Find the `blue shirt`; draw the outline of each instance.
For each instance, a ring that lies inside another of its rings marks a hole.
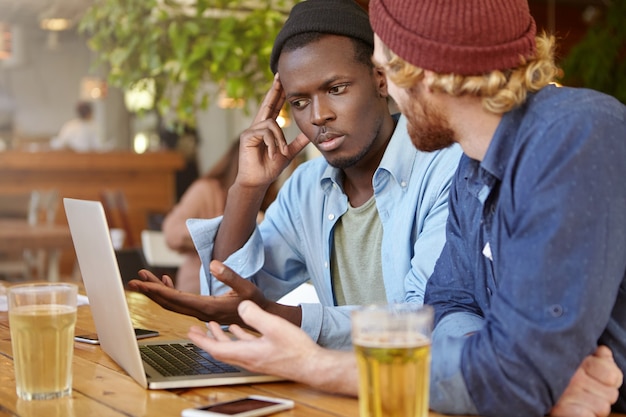
[[[601,344],[609,345],[620,368],[626,370],[626,107],[611,97],[589,90],[548,86],[530,96],[523,106],[504,115],[482,162],[463,156],[450,191],[447,241],[427,286],[425,302],[435,307],[437,322],[433,337],[433,360],[431,370],[431,407],[438,412],[463,414],[476,412],[484,416],[544,416],[560,397],[582,360]],[[626,387],[622,386],[616,410],[625,412]]]
[[[300,165],[281,188],[276,200],[265,213],[264,219],[244,246],[228,258],[225,263],[242,276],[251,279],[269,299],[276,300],[310,279],[320,300],[320,304],[302,304],[302,329],[321,345],[336,348],[350,348],[350,306],[336,307],[333,295],[330,264],[333,240],[333,227],[348,208],[348,199],[342,189],[342,173],[320,157]],[[448,191],[461,154],[459,146],[433,153],[418,152],[411,143],[406,128],[406,119],[401,117],[372,181],[377,208],[383,228],[382,253],[382,270],[387,300],[391,302],[402,302],[406,299],[422,304],[426,282],[444,245]],[[203,264],[201,275],[202,294],[219,294],[228,289],[209,274],[208,266],[212,256],[214,239],[222,217],[209,220],[188,219],[188,226]]]

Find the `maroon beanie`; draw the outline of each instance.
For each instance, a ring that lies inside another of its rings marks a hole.
[[[535,44],[536,24],[529,11],[527,0],[370,0],[369,7],[370,21],[374,31],[393,52],[409,63],[421,68],[444,74],[451,73],[462,75],[477,75],[497,70],[503,70],[517,67],[520,63],[520,56],[527,57],[534,56],[536,48]]]

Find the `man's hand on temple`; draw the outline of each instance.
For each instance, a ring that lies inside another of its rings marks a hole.
[[[298,153],[304,149],[309,142],[308,138],[303,134],[299,134],[294,140],[288,143],[276,119],[285,101],[285,93],[277,73],[274,79],[272,86],[267,93],[251,126],[240,135],[240,150],[239,169],[236,182],[241,187],[253,187],[266,186],[276,180]]]

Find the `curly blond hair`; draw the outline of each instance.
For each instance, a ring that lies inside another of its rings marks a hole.
[[[471,95],[482,98],[483,107],[488,111],[497,114],[502,114],[520,105],[525,101],[528,92],[535,92],[555,80],[558,72],[554,59],[555,38],[543,33],[536,37],[536,56],[528,58],[520,57],[520,65],[516,68],[502,71],[496,70],[486,74],[474,76],[465,76],[453,74],[436,74],[428,86],[432,90],[446,93],[455,96]],[[387,60],[383,66],[390,80],[399,87],[409,89],[416,85],[423,77],[424,70],[405,61],[383,44],[383,52]]]

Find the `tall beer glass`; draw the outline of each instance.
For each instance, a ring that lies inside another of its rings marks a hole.
[[[9,321],[14,361],[16,388],[17,394],[23,400],[51,399],[70,395],[72,387],[72,362],[74,342],[73,341],[76,318],[77,286],[69,283],[37,283],[11,286],[8,290]]]
[[[430,350],[433,321],[433,311],[431,307],[412,304],[396,304],[392,305],[362,307],[352,312],[352,339],[357,358],[359,373],[359,399],[360,417],[428,417],[430,363],[431,354]]]

